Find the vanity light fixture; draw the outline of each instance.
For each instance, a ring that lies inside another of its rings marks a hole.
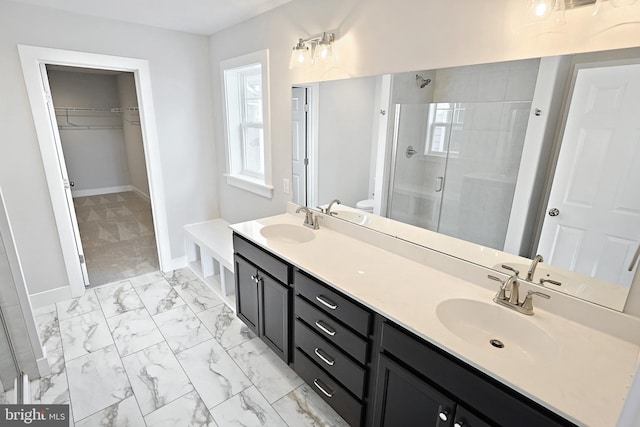
[[[597,14],[602,4],[606,2],[613,8],[620,8],[630,6],[638,2],[638,0],[528,0],[528,14],[532,22],[549,22],[553,21],[561,23],[564,23],[564,14],[565,10],[572,9],[583,6],[594,5],[593,15]]]
[[[289,65],[290,69],[300,68],[311,65],[316,63],[328,61],[333,59],[333,46],[336,34],[328,32],[324,32],[305,39],[300,38],[293,48]]]

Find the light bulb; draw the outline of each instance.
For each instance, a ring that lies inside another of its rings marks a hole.
[[[311,55],[308,46],[301,41],[300,39],[296,46],[293,48],[290,60],[289,67],[290,69],[299,68],[303,67],[311,63]]]
[[[534,16],[538,18],[544,18],[548,16],[553,12],[554,8],[554,0],[531,0],[531,9]]]

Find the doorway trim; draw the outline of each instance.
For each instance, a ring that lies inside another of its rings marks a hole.
[[[45,173],[71,293],[73,297],[83,295],[85,290],[78,250],[74,236],[72,220],[65,198],[65,193],[61,167],[57,157],[54,127],[49,116],[47,104],[50,100],[50,94],[45,92],[42,79],[47,77],[41,73],[41,64],[47,64],[131,72],[134,74],[138,101],[149,187],[160,269],[165,272],[172,268],[170,245],[158,139],[148,60],[23,45],[18,45],[19,54]]]

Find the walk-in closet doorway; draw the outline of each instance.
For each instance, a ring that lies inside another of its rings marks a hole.
[[[51,65],[46,68],[64,162],[66,169],[87,275],[85,284],[102,285],[158,270],[158,260],[144,152],[134,75],[130,72]]]
[[[60,294],[68,293],[70,297],[82,295],[86,286],[122,279],[140,274],[140,268],[118,268],[120,275],[107,278],[97,266],[95,284],[84,262],[92,251],[83,247],[82,235],[98,238],[87,246],[99,243],[112,244],[104,254],[93,257],[100,262],[114,264],[114,254],[122,251],[118,244],[142,236],[149,243],[155,239],[157,267],[164,271],[172,269],[159,152],[148,62],[144,60],[28,46],[19,46],[19,51],[59,237],[70,286],[58,289]],[[116,78],[115,89],[117,102],[101,103],[95,95],[104,89],[93,89],[75,99],[58,88],[78,88],[80,81],[96,80],[101,75]],[[123,134],[118,149],[113,150],[113,131],[124,132],[135,127],[139,129],[137,153],[139,159],[129,158]],[[111,137],[98,138],[99,142],[92,145],[82,135],[97,131],[112,132]],[[142,215],[142,206],[146,189],[151,212]],[[62,73],[84,74],[84,78],[74,83]],[[100,228],[95,224],[85,224],[99,219],[112,220]],[[129,198],[138,201],[136,206],[123,208]],[[119,167],[112,168],[117,157],[125,158]],[[118,77],[122,80],[120,86],[130,88],[122,94],[118,88]],[[71,134],[66,144],[61,137],[63,133]],[[140,183],[139,176],[146,175],[147,184]],[[108,164],[112,165],[110,173],[106,173]],[[112,144],[111,149],[107,149],[107,140]],[[148,226],[140,220],[146,217]]]

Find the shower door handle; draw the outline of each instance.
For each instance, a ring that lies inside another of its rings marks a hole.
[[[445,177],[440,176],[436,178],[435,192],[440,192],[443,190],[444,178]]]

